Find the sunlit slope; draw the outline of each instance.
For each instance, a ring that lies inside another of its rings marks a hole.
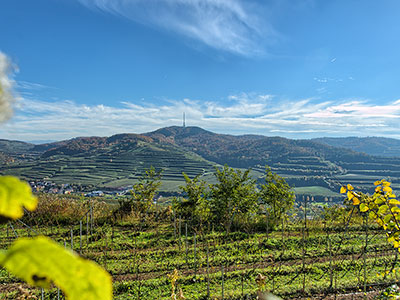
[[[49,147],[38,159],[8,165],[1,172],[5,174],[14,174],[26,179],[44,179],[53,181],[57,183],[76,183],[86,185],[91,184],[96,186],[117,187],[133,184],[143,173],[145,169],[153,166],[157,169],[163,169],[163,176],[165,183],[177,181],[182,181],[182,171],[192,176],[212,171],[212,164],[195,154],[190,153],[172,145],[163,145],[156,143],[150,138],[137,135],[119,135],[108,138],[91,137],[75,139],[61,145],[57,145],[53,148]]]
[[[222,134],[216,134],[197,127],[180,127],[174,126],[160,129],[146,134],[148,136],[158,140],[163,143],[169,143],[181,146],[189,151],[193,151],[210,161],[222,164],[227,163],[234,167],[252,168],[261,171],[265,165],[271,166],[272,170],[288,179],[291,184],[297,187],[324,187],[334,192],[338,191],[342,182],[350,182],[362,189],[367,190],[376,178],[390,177],[396,189],[400,189],[400,158],[392,157],[383,157],[373,156],[348,149],[335,147],[309,140],[293,140],[280,137],[269,137],[258,135],[247,135],[237,136]],[[317,190],[313,188],[308,191]],[[330,192],[325,195],[330,196]]]

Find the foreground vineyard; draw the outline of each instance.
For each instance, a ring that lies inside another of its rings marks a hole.
[[[244,297],[254,297],[258,288],[255,279],[259,273],[266,276],[266,289],[286,299],[304,297],[322,298],[326,295],[345,294],[350,298],[361,291],[381,290],[397,280],[397,272],[386,273],[397,268],[397,252],[386,240],[384,234],[375,227],[360,225],[360,219],[349,213],[343,221],[309,220],[305,223],[303,219],[294,220],[271,232],[260,232],[250,233],[236,232],[228,234],[216,232],[206,234],[196,233],[182,221],[169,214],[155,221],[156,215],[146,216],[146,219],[131,218],[116,222],[107,219],[95,210],[94,219],[90,219],[90,214],[80,213],[82,223],[74,222],[61,226],[43,222],[27,223],[14,222],[2,228],[0,238],[2,248],[7,248],[15,237],[40,234],[46,235],[68,248],[72,247],[84,257],[94,260],[112,274],[114,282],[114,299],[171,299],[171,285],[167,275],[177,269],[180,276],[177,282],[186,299],[206,299],[208,294],[213,299],[240,299]],[[0,294],[3,299],[15,299],[19,292],[18,287],[20,282],[2,269]],[[57,299],[57,289],[44,292],[44,299]],[[73,238],[71,244],[71,231]]]

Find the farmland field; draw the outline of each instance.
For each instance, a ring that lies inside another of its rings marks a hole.
[[[327,197],[336,197],[340,196],[339,193],[335,193],[328,189],[320,186],[310,186],[306,187],[296,187],[293,189],[296,195],[311,195]]]

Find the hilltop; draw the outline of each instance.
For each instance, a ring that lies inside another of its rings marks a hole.
[[[157,140],[161,143],[170,143],[184,148],[189,151],[192,151],[211,161],[221,164],[228,164],[234,167],[241,167],[248,168],[259,164],[261,165],[287,162],[291,158],[304,156],[307,157],[319,157],[324,159],[340,161],[364,161],[371,158],[366,155],[347,149],[341,149],[327,145],[308,140],[293,140],[280,137],[268,137],[260,135],[242,135],[238,136],[223,134],[218,134],[207,131],[198,127],[179,127],[175,126],[160,129],[152,132],[144,134]]]

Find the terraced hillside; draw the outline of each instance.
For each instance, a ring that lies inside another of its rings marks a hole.
[[[335,147],[309,140],[294,140],[278,137],[271,137],[252,135],[235,136],[222,134],[216,134],[197,127],[169,127],[145,134],[163,143],[168,143],[180,146],[196,153],[210,161],[222,164],[226,163],[232,166],[246,168],[251,167],[255,170],[263,171],[265,165],[269,165],[275,172],[284,177],[295,187],[308,187],[308,189],[297,189],[302,195],[302,191],[308,191],[306,195],[316,195],[323,198],[332,196],[332,192],[338,197],[337,192],[343,182],[350,182],[365,192],[369,191],[372,182],[379,178],[389,177],[396,189],[400,189],[400,157],[379,157],[353,151],[349,149]],[[313,192],[318,190],[317,195]]]
[[[118,135],[107,138],[100,138],[96,137],[75,139],[68,143],[58,144],[53,148],[48,145],[41,147],[47,150],[42,153],[39,158],[16,163],[3,164],[1,173],[16,175],[26,179],[44,179],[59,183],[90,184],[99,187],[107,187],[112,188],[131,185],[144,174],[144,170],[152,166],[163,171],[163,191],[177,190],[177,186],[182,183],[182,171],[191,176],[195,176],[199,174],[205,174],[213,170],[213,164],[205,160],[196,154],[190,153],[172,145],[161,145],[156,143],[150,138],[138,135]]]
[[[214,165],[228,164],[233,167],[253,169],[253,176],[261,181],[265,166],[270,166],[273,171],[286,178],[291,185],[295,186],[297,194],[315,196],[319,199],[340,197],[338,193],[341,183],[351,183],[364,192],[368,192],[374,181],[381,178],[389,178],[395,189],[400,189],[400,158],[373,156],[308,140],[292,140],[279,137],[269,137],[257,135],[247,135],[237,136],[213,133],[197,127],[179,127],[175,126],[160,129],[153,132],[142,134],[120,134],[109,137],[86,137],[39,145],[4,140],[0,142],[0,173],[17,175],[26,179],[46,179],[59,183],[75,183],[85,185],[91,185],[101,188],[113,188],[131,185],[143,174],[143,170],[151,166],[164,170],[163,191],[178,191],[178,186],[183,184],[182,171],[192,176],[202,174],[206,180],[213,180]]]

